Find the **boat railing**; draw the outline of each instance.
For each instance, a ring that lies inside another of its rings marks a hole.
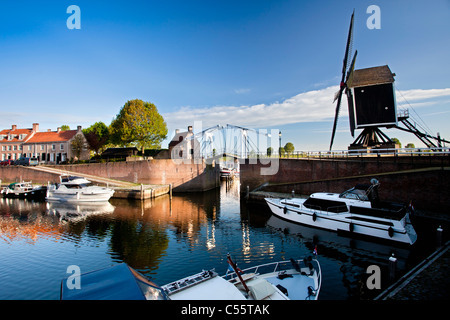
[[[212,270],[204,270],[197,274],[166,284],[162,288],[167,295],[170,295],[190,287],[199,283],[213,278],[218,275],[213,268]]]
[[[240,270],[240,274],[252,274],[256,275],[260,274],[282,272],[294,268],[291,261],[280,261],[278,262],[274,262],[260,265]],[[298,265],[300,269],[303,268],[309,268],[308,263],[313,263],[313,267],[317,272],[319,284],[319,289],[321,280],[320,277],[321,273],[320,266],[319,262],[315,259],[307,260],[308,259],[295,260]],[[238,278],[236,272],[227,270],[227,273],[222,277],[228,280],[232,280]]]

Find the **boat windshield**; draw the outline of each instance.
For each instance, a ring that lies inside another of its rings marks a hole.
[[[365,191],[360,189],[352,188],[340,194],[339,198],[351,199],[365,201],[369,201],[369,199]]]
[[[92,186],[94,185],[91,183],[84,183],[82,184],[63,184],[69,189],[80,189]]]

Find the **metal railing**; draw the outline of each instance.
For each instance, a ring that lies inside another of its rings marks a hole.
[[[401,148],[395,149],[391,148],[381,149],[365,149],[343,150],[321,151],[301,151],[299,150],[287,153],[288,152],[282,154],[276,153],[267,154],[266,152],[250,152],[245,154],[243,158],[270,158],[293,159],[313,159],[346,158],[371,157],[383,157],[392,156],[403,157],[407,156],[411,157],[416,156],[427,156],[425,157],[435,156],[450,155],[450,147],[442,147],[440,148]],[[239,157],[243,157],[239,153],[232,156]]]

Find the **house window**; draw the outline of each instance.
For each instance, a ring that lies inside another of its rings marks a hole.
[[[54,155],[52,152],[50,155],[50,160],[48,161],[53,162],[54,162]]]
[[[2,146],[2,151],[6,151],[6,146]]]
[[[40,145],[40,150],[42,150],[40,151],[45,150],[45,146],[44,145]]]
[[[52,150],[56,150],[56,145],[54,144],[52,144]]]
[[[60,150],[64,150],[64,144],[60,144]]]
[[[11,145],[8,145],[8,151],[11,151]]]
[[[13,148],[14,151],[18,150],[17,149],[17,145],[14,145]]]

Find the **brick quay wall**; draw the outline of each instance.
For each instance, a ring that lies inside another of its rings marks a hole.
[[[92,163],[88,164],[58,165],[53,167],[58,169],[84,174],[130,182],[138,184],[153,184],[157,185],[172,184],[174,192],[193,192],[210,190],[220,185],[220,170],[218,166],[210,165],[202,162],[198,163],[185,161],[178,163],[170,159],[153,159],[148,160],[125,162]],[[10,166],[8,167],[0,167],[0,179],[3,185],[8,182],[16,182],[22,180],[32,181],[36,183],[58,182],[58,175],[34,170],[32,168],[19,166]]]
[[[290,193],[294,190],[295,194],[308,195],[314,192],[328,192],[339,193],[350,188],[359,183],[370,183],[370,178],[376,178],[381,183],[380,190],[380,198],[387,201],[395,201],[408,202],[412,199],[414,206],[418,209],[446,213],[450,213],[450,157],[446,156],[440,157],[434,157],[411,158],[391,157],[344,159],[340,160],[332,159],[280,159],[276,173],[272,175],[261,175],[261,169],[271,166],[262,164],[258,160],[257,164],[242,161],[240,168],[241,174],[241,192],[246,192],[247,185],[251,191],[258,187],[263,191]],[[266,186],[260,187],[266,182]]]

